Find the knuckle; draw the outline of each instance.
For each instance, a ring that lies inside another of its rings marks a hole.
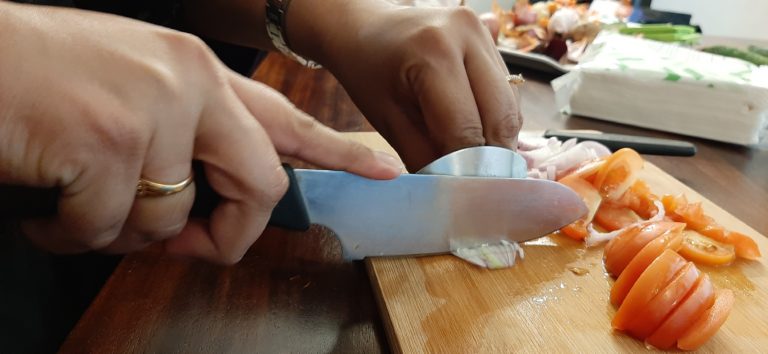
[[[195,75],[215,74],[219,74],[219,62],[216,56],[207,44],[199,37],[188,33],[177,31],[163,31],[163,35],[166,42],[170,48],[170,52],[175,54],[177,63],[185,63],[192,66],[196,72]]]
[[[477,28],[479,29],[482,24],[479,19],[475,12],[470,8],[466,6],[460,6],[450,9],[451,13],[450,14],[451,20],[462,26],[462,27]]]
[[[416,31],[411,38],[411,42],[415,49],[432,55],[428,59],[436,60],[445,58],[455,54],[456,50],[454,48],[453,42],[448,34],[442,26],[434,25],[428,25],[420,28]]]
[[[490,133],[493,139],[497,141],[508,141],[516,137],[521,127],[521,120],[516,110],[512,111],[508,111],[495,122]]]
[[[269,177],[264,192],[267,202],[272,206],[276,205],[285,194],[289,188],[290,182],[287,175],[284,171],[282,167],[278,164],[274,172]]]
[[[293,116],[292,123],[292,128],[295,133],[303,135],[310,135],[319,130],[323,127],[316,119],[299,111],[292,107],[292,109],[296,110],[289,115]]]
[[[97,146],[94,152],[105,151],[111,154],[126,158],[131,159],[140,155],[142,148],[146,143],[148,139],[146,132],[141,121],[134,115],[130,113],[123,113],[118,111],[117,113],[113,112],[101,114],[91,114],[92,119],[88,119],[88,128],[94,139],[92,140]]]
[[[469,146],[477,146],[485,144],[485,139],[483,135],[483,129],[481,125],[475,124],[467,124],[459,127],[457,130],[458,135],[457,139],[461,141],[464,145]]]
[[[447,153],[467,147],[480,146],[485,145],[486,141],[483,132],[483,128],[478,124],[469,122],[462,125],[453,127],[454,128],[450,131],[442,133],[433,134],[432,140],[438,142],[442,142],[441,150],[445,153]]]

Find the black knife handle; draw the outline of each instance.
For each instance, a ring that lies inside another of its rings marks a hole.
[[[0,220],[53,217],[57,212],[57,205],[60,193],[59,188],[35,188],[0,184]],[[308,214],[293,168],[287,164],[282,165],[290,181],[289,189],[273,210],[268,224],[294,230],[307,230],[311,225]],[[195,161],[192,166],[195,179],[196,196],[190,213],[190,217],[208,217],[218,204],[221,198],[210,185],[205,176],[202,163]]]
[[[628,135],[607,133],[588,133],[553,130],[548,130],[544,133],[544,137],[555,137],[559,139],[564,140],[575,138],[579,141],[590,140],[601,143],[613,151],[623,148],[631,148],[642,154],[676,156],[692,156],[696,154],[696,147],[692,143],[684,141]]]

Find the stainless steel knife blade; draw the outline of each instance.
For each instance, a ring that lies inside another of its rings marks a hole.
[[[553,181],[515,178],[462,177],[456,176],[405,174],[393,180],[381,181],[367,179],[344,172],[321,170],[297,170],[295,174],[311,222],[329,227],[335,232],[340,240],[344,257],[348,259],[361,259],[367,256],[410,255],[445,253],[456,247],[469,247],[498,242],[502,237],[512,241],[525,241],[546,235],[572,222],[586,213],[586,208],[580,197],[567,187]]]

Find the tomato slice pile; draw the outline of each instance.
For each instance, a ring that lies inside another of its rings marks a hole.
[[[559,180],[580,195],[588,207],[589,214],[560,230],[562,234],[578,240],[587,239],[587,244],[609,239],[604,250],[605,269],[617,279],[611,288],[610,301],[618,309],[612,321],[613,327],[660,349],[678,348],[684,350],[696,350],[709,340],[725,322],[735,302],[733,291],[726,289],[716,289],[708,275],[701,272],[695,265],[727,266],[739,258],[754,260],[761,257],[757,243],[746,235],[726,229],[705,213],[700,202],[690,203],[684,195],[654,195],[646,183],[638,178],[644,162],[641,156],[631,149],[622,149],[605,158],[587,163]],[[596,228],[612,232],[608,234],[597,233]]]

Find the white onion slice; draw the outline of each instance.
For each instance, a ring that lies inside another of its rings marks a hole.
[[[625,231],[626,230],[641,224],[657,222],[663,220],[665,216],[665,209],[663,204],[659,200],[654,200],[654,204],[657,209],[657,213],[652,217],[650,219],[637,222],[620,229],[611,232],[603,233],[595,230],[591,222],[587,227],[588,235],[585,239],[585,244],[588,248],[604,242],[609,241]]]
[[[570,139],[564,142],[561,142],[555,138],[548,139],[535,137],[528,137],[518,142],[518,153],[526,160],[529,170],[528,176],[532,178],[544,178],[552,180],[556,180],[586,162],[595,160],[611,154],[609,149],[600,143],[592,141],[586,141],[578,143],[576,139]]]
[[[524,252],[518,243],[501,240],[499,244],[491,245],[486,244],[477,247],[467,248],[459,248],[452,251],[452,254],[464,260],[483,268],[494,269],[499,269],[512,267],[516,262],[516,258],[524,259]]]

